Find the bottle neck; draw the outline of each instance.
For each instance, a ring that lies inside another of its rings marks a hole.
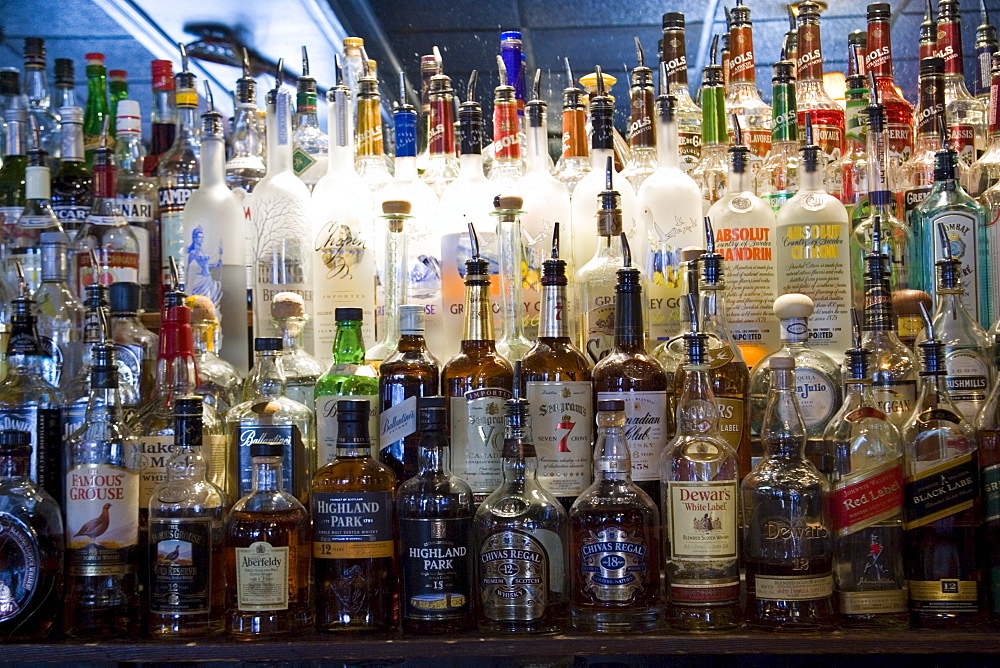
[[[528,126],[526,134],[526,171],[531,172],[543,172],[548,173],[549,167],[549,159],[547,145],[547,137],[545,119],[544,113],[542,116],[542,124],[539,126]]]
[[[569,335],[568,325],[564,318],[566,314],[566,285],[543,284],[541,290],[541,309],[538,338],[559,339],[568,339]]]
[[[586,140],[586,110],[581,107],[563,108],[562,117],[562,158],[566,159],[579,158],[586,158],[588,154],[588,148]]]
[[[142,176],[146,153],[141,140],[141,133],[119,129],[116,136],[116,157],[118,166],[122,173],[128,173]]]
[[[5,455],[7,456],[0,456],[0,480],[7,482],[29,482],[30,468],[30,457]]]
[[[355,149],[353,119],[353,112],[349,92],[342,88],[335,88],[328,96],[329,152],[328,173],[336,173],[340,174],[355,173],[354,162]]]
[[[663,30],[663,45],[662,60],[666,65],[667,78],[670,90],[672,94],[675,87],[682,87],[686,91],[688,87],[688,80],[686,56],[685,30],[681,28],[672,28]]]
[[[806,437],[805,426],[794,394],[795,382],[794,370],[776,369],[772,368],[770,372],[772,376],[771,391],[766,410],[761,433],[761,441],[765,449],[765,455],[771,458],[794,459],[801,460],[804,456]]]
[[[657,124],[657,159],[658,167],[671,170],[675,169],[679,169],[679,146],[677,126],[675,120],[665,120],[661,117]]]
[[[865,300],[863,316],[863,330],[867,332],[894,332],[894,312],[891,299],[891,292],[888,279],[883,272],[878,272],[878,275],[873,276],[871,271],[866,271],[864,283]]]
[[[387,350],[391,350],[396,344],[400,337],[400,322],[399,317],[403,300],[403,292],[405,288],[407,275],[406,269],[407,247],[405,229],[402,219],[389,219],[385,239],[385,263],[384,309],[385,317],[383,318],[384,332],[382,343]]]
[[[721,84],[703,87],[702,94],[702,137],[703,145],[714,144],[723,144],[727,142],[727,133],[725,115],[725,92]]]
[[[192,106],[186,104],[177,106],[176,137],[175,135],[174,147],[181,148],[189,148],[197,151],[201,141],[200,125],[197,111],[197,106]],[[189,95],[197,99],[197,95],[191,91]]]
[[[274,102],[268,104],[267,128],[266,136],[267,148],[267,174],[271,175],[292,170],[292,148],[291,97],[289,93],[283,89],[278,91]]]
[[[683,367],[684,379],[680,398],[677,408],[677,420],[678,430],[681,435],[689,437],[719,437],[718,427],[719,411],[711,387],[708,365],[695,365],[688,363]]]
[[[631,482],[631,458],[624,432],[624,413],[614,414],[598,413],[598,430],[594,472],[595,482],[606,481]]]
[[[50,107],[50,97],[45,68],[25,65],[24,78],[25,94],[31,108],[48,110]]]
[[[642,293],[638,280],[638,272],[635,270],[636,278],[635,283],[631,285],[622,285],[621,273],[619,276],[619,283],[616,289],[614,350],[618,352],[644,352],[643,306]]]
[[[886,19],[870,19],[868,23],[867,46],[868,53],[865,62],[866,70],[874,73],[878,82],[881,84],[886,81],[890,86],[893,79],[893,71],[891,45],[891,23]]]
[[[159,343],[156,384],[159,397],[169,405],[173,398],[194,394],[197,386],[197,378],[192,327],[190,325],[190,310],[185,306],[174,306],[165,309],[159,334]]]
[[[265,142],[260,123],[260,117],[255,105],[241,104],[236,108],[232,131],[230,135],[230,158],[253,158],[262,159],[259,166],[262,170],[264,166],[262,158],[264,154]]]
[[[192,337],[194,353],[198,356],[208,353],[215,353],[214,344],[215,332],[218,325],[214,322],[210,323],[201,322],[192,326]]]
[[[958,77],[964,83],[964,58],[965,54],[963,50],[960,18],[957,15],[947,20],[939,20],[937,24],[937,41],[936,48],[937,54],[944,59],[944,75]]]
[[[801,20],[797,28],[797,40],[798,48],[796,81],[823,81],[823,60],[822,56],[820,27],[818,17],[810,17]]]
[[[334,362],[338,364],[365,364],[365,347],[362,336],[362,323],[358,321],[338,321],[333,350]]]
[[[28,200],[34,200],[41,201],[42,205],[46,208],[48,207],[48,201],[51,195],[51,187],[50,182],[51,174],[49,168],[45,166],[28,166],[25,170],[25,198]]]
[[[442,477],[450,475],[450,451],[443,423],[432,426],[422,426],[418,443],[418,475],[426,477]]]
[[[473,284],[466,283],[465,306],[465,316],[463,324],[463,341],[494,342],[493,317],[489,281],[488,280],[478,281]]]
[[[226,149],[223,137],[206,137],[202,140],[201,147],[200,178],[201,187],[225,186],[225,158]]]
[[[253,457],[252,462],[253,492],[282,492],[282,457]]]
[[[444,156],[451,157],[455,155],[454,106],[451,94],[441,94],[434,96],[430,103],[428,147],[429,155],[434,156]]]
[[[273,351],[258,351],[256,354],[255,363],[246,381],[244,388],[244,400],[251,400],[257,398],[279,398],[285,395],[286,378],[280,362],[280,353]]]
[[[381,116],[380,99],[376,97],[360,97],[357,104],[357,156],[384,156],[383,135]]]
[[[798,125],[795,89],[793,83],[775,83],[772,89],[772,117],[773,121],[772,136],[772,142],[798,142]]]
[[[303,330],[306,323],[304,318],[300,317],[287,317],[285,318],[276,318],[275,322],[282,338],[284,354],[293,354],[301,348]]]
[[[74,120],[68,120],[61,123],[61,133],[60,162],[83,162],[84,158],[84,150],[83,131],[82,124]]]
[[[756,78],[754,53],[752,27],[749,23],[732,26],[730,33],[730,43],[732,52],[729,81],[732,85],[743,84],[750,84],[756,90]]]

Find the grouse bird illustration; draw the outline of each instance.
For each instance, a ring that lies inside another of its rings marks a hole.
[[[88,521],[83,524],[74,537],[83,536],[89,537],[92,541],[96,541],[97,537],[103,534],[108,530],[110,523],[109,510],[113,505],[107,502],[103,507],[101,514],[97,517]]]
[[[172,551],[164,556],[164,560],[171,562],[176,560],[179,556],[179,552],[180,546],[176,545]]]

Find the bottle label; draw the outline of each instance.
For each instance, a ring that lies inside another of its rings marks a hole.
[[[598,392],[598,401],[623,399],[625,404],[625,421],[624,432],[632,463],[631,473],[633,481],[644,481],[659,480],[659,462],[660,456],[669,438],[666,427],[668,405],[666,391],[632,391],[628,392]]]
[[[916,398],[916,380],[880,381],[876,379],[872,383],[872,394],[876,405],[898,429],[908,418]]]
[[[584,352],[593,364],[610,354],[614,342],[614,331],[615,301],[614,297],[601,296],[595,298],[594,303],[585,305],[581,330],[584,343]]]
[[[747,355],[748,350],[772,350],[779,347],[778,328],[773,315],[773,297],[777,288],[777,277],[776,266],[773,260],[774,230],[767,227],[719,227],[716,231],[716,248],[723,256],[727,270],[727,295],[730,307],[729,314],[733,339]],[[748,198],[736,197],[731,202],[746,199],[748,208],[755,206]],[[749,357],[761,357],[758,352]]]
[[[531,534],[520,531],[509,530],[491,534],[482,542],[479,552],[479,588],[483,613],[487,619],[498,621],[531,621],[542,617],[548,604],[550,586],[550,558],[545,546]]]
[[[353,492],[335,493],[315,492],[311,495],[313,524],[313,556],[317,559],[358,559],[391,558],[396,553],[393,532],[393,494],[389,491],[371,492]]]
[[[0,430],[12,430],[25,431],[30,434],[32,450],[29,465],[29,476],[35,484],[58,497],[63,447],[60,410],[56,408],[38,407],[36,403],[28,398],[28,402],[8,408],[0,408]]]
[[[39,359],[41,374],[45,380],[55,387],[60,387],[60,380],[65,358],[62,348],[58,345],[48,336],[38,335],[38,342],[42,355]]]
[[[521,155],[521,136],[519,132],[519,125],[517,105],[512,103],[503,103],[494,105],[494,147],[495,157],[499,159],[519,159]]]
[[[950,397],[962,414],[970,421],[974,419],[989,392],[992,367],[977,348],[958,348],[947,346],[945,354],[945,365],[947,372],[945,379],[947,389]]]
[[[932,189],[932,185],[923,185],[904,190],[903,197],[904,221],[912,227],[915,223],[914,219],[915,211],[922,203],[926,198]]]
[[[243,497],[253,490],[252,477],[253,466],[250,454],[251,445],[255,443],[281,443],[283,450],[282,473],[282,486],[285,491],[297,496],[300,492],[294,482],[297,461],[302,452],[302,437],[299,429],[295,424],[273,425],[262,425],[241,423],[236,429],[234,446],[238,448],[239,478],[237,497]]]
[[[889,614],[907,612],[907,591],[904,587],[895,589],[866,591],[838,591],[839,610],[842,615],[858,615]]]
[[[154,203],[145,197],[118,196],[117,202],[123,214],[139,244],[139,283],[144,286],[148,285],[151,279],[150,272],[150,231],[152,227],[154,215]]]
[[[962,302],[974,320],[980,321],[979,307],[980,281],[984,278],[979,270],[980,253],[985,250],[979,248],[978,237],[982,224],[976,216],[957,210],[951,210],[939,216],[932,217],[929,222],[930,228],[936,232],[942,224],[949,241],[949,249],[953,258],[961,261],[961,285],[964,291],[961,297]],[[934,234],[933,256],[935,263],[943,258],[943,250],[938,240],[941,236]]]
[[[839,408],[839,388],[835,382],[825,374],[813,369],[798,366],[795,370],[796,387],[795,391],[803,420],[807,429],[815,429],[822,428]]]
[[[72,468],[66,476],[65,509],[66,546],[69,551],[69,575],[80,577],[98,577],[121,576],[135,571],[136,565],[133,550],[138,544],[139,475],[123,468],[102,464],[87,464]]]
[[[340,401],[345,400],[366,400],[370,402],[369,425],[369,435],[377,435],[379,417],[378,413],[379,399],[377,395],[322,395],[316,398],[317,434],[317,464],[321,467],[331,462],[336,458],[338,427],[337,408]],[[331,375],[353,375],[352,371],[345,373],[337,370],[339,364],[330,371]],[[377,451],[377,447],[372,448]]]
[[[678,132],[679,147],[682,165],[686,164],[685,157],[690,158],[690,163],[696,166],[701,157],[702,141],[701,133],[697,131],[686,131],[682,130]]]
[[[735,559],[737,555],[738,498],[737,481],[722,482],[668,481],[667,531],[671,560],[692,560]]]
[[[86,412],[87,402],[86,397],[76,402],[63,405],[61,409],[62,435],[63,439],[66,439],[78,430],[84,425]],[[12,427],[3,426],[2,429],[8,429]],[[35,456],[34,450],[31,456]]]
[[[908,580],[909,598],[911,610],[944,613],[976,612],[979,608],[978,599],[978,583],[974,581],[964,581],[956,578],[931,581],[924,581]]]
[[[740,593],[740,582],[738,578],[732,579],[714,578],[710,581],[688,581],[672,579],[669,584],[669,602],[673,605],[695,606],[708,605],[715,605],[730,602],[738,602]]]
[[[557,381],[551,382],[529,381],[526,385],[526,397],[531,415],[532,435],[538,458],[538,481],[552,494],[559,497],[575,497],[584,491],[592,482],[594,416],[593,411],[593,387],[590,381]]]
[[[594,532],[589,530],[583,537],[579,555],[579,564],[583,577],[583,592],[601,601],[627,602],[645,591],[647,584],[649,568],[658,568],[658,564],[650,564],[647,560],[648,551],[647,538],[637,531],[628,533],[619,527],[611,526]]]
[[[451,450],[452,468],[455,475],[468,483],[473,492],[493,492],[503,481],[501,456],[504,437],[504,402],[513,396],[510,391],[503,388],[482,388],[468,391],[461,397],[452,397],[450,403]]]
[[[567,109],[563,111],[562,120],[563,131],[562,136],[562,158],[585,158],[589,155],[586,140],[586,111],[582,109]]]
[[[62,225],[67,225],[72,230],[78,229],[85,221],[92,207],[79,205],[54,205],[51,207]],[[4,209],[0,209],[1,214]]]
[[[245,548],[235,548],[236,569],[237,607],[240,612],[259,612],[287,610],[289,602],[289,547],[275,547],[266,542],[258,541]]]
[[[720,435],[734,450],[738,450],[742,441],[745,427],[745,417],[746,403],[743,398],[716,397],[716,401],[719,411],[719,427]]]
[[[978,474],[975,459],[971,453],[928,468],[906,479],[905,490],[906,495],[904,529],[911,530],[929,524],[973,507],[978,496]],[[946,437],[935,434],[934,439]]]
[[[135,405],[141,398],[141,391],[142,369],[146,350],[141,345],[123,344],[115,344],[116,358],[116,367],[118,371],[119,385],[131,388],[132,392],[130,397],[126,392],[121,397],[123,406]]]
[[[140,437],[140,473],[139,506],[143,509],[147,508],[152,494],[156,487],[166,481],[167,474],[166,465],[170,457],[176,452],[174,434],[166,435],[152,435]]]
[[[173,257],[177,265],[181,284],[185,285],[184,275],[186,268],[182,259],[184,255],[184,234],[183,214],[185,206],[195,188],[187,187],[162,187],[158,191],[160,217],[161,243],[161,259],[164,278],[169,278],[169,265],[168,258]]]
[[[429,621],[449,619],[468,615],[471,609],[473,556],[471,548],[472,526],[471,518],[399,518],[399,527],[403,590],[403,614],[406,618]]]
[[[885,166],[884,168],[891,169],[897,167],[910,159],[912,153],[913,139],[913,127],[908,123],[886,123],[886,132],[890,165]]]
[[[981,471],[983,490],[984,514],[984,521],[988,523],[1000,520],[1000,463],[984,467]],[[996,447],[997,432],[991,432],[987,437],[986,432],[981,432],[984,441],[988,438],[990,442],[983,444],[983,448]]]
[[[833,593],[833,578],[832,573],[818,576],[765,576],[757,575],[753,576],[755,588],[755,599],[760,600],[789,601],[812,601],[831,597]]]
[[[844,477],[835,486],[831,495],[831,514],[837,537],[846,536],[901,514],[904,498],[904,488],[902,468],[902,462],[897,458],[872,470]]]
[[[416,433],[418,425],[417,420],[417,396],[411,396],[381,412],[379,419],[380,445],[384,447],[401,440],[412,434]]]
[[[41,557],[38,547],[38,537],[32,528],[16,516],[6,513],[0,513],[0,559],[4,565],[3,581],[0,585],[0,622],[6,622],[15,618],[26,609],[34,594],[41,578]]]
[[[297,147],[293,150],[292,161],[293,172],[301,178],[304,172],[317,163],[316,159],[301,147]]]
[[[96,277],[91,264],[90,254],[85,252],[79,252],[75,254],[79,290],[82,294],[85,287],[94,283],[95,279],[106,286],[116,282],[137,282],[139,275],[139,254],[121,251],[111,251],[104,249],[95,249],[100,267],[100,272]]]
[[[960,161],[970,165],[977,160],[975,125],[963,124],[952,123],[948,130],[950,144],[957,153]]]
[[[150,592],[150,611],[155,614],[182,614],[209,613],[211,606],[211,593],[214,577],[218,577],[219,573],[213,573],[213,549],[212,520],[208,518],[161,519],[151,519],[149,528]]]

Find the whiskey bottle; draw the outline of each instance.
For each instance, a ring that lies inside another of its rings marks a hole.
[[[685,15],[681,12],[666,12],[662,17],[661,88],[662,97],[662,74],[665,67],[667,77],[666,86],[666,94],[675,98],[675,107],[674,111],[680,151],[679,165],[682,170],[690,176],[701,158],[702,136],[701,123],[702,117],[701,110],[691,98],[688,82],[685,31]],[[662,133],[658,133],[658,137],[662,137]]]
[[[120,385],[127,385],[129,390],[120,394],[123,408],[128,416],[141,406],[145,406],[153,397],[156,383],[159,337],[144,326],[139,316],[141,285],[130,282],[116,282],[106,288],[111,338],[115,346]],[[91,308],[101,305],[99,296],[96,304],[92,304]]]
[[[530,426],[531,403],[520,396],[523,363],[516,362],[514,397],[505,401],[505,431],[502,456],[503,482],[478,508],[475,515],[476,580],[479,594],[477,606],[480,632],[497,634],[548,633],[560,630],[564,626],[568,602],[566,562],[568,555],[568,515],[556,497],[539,483],[537,454]]]
[[[520,219],[524,199],[515,195],[499,195],[494,198],[497,236],[499,251],[498,278],[500,286],[500,335],[496,342],[496,351],[502,358],[517,360],[523,357],[533,344],[525,335],[525,305],[523,288],[526,271],[524,240],[525,236]]]
[[[913,146],[913,106],[896,91],[893,75],[891,37],[891,8],[889,2],[874,2],[867,5],[867,52],[864,65],[867,73],[875,78],[871,88],[872,101],[880,100],[884,107],[881,124],[887,135],[884,141],[888,159],[882,163],[882,168],[893,175],[899,167],[911,157]],[[891,175],[886,190],[897,193],[902,190]],[[884,154],[880,152],[875,158],[882,160]]]
[[[723,76],[723,68],[716,64],[718,38],[713,38],[710,51],[711,63],[703,69],[701,93],[701,146],[699,163],[689,172],[702,190],[702,209],[704,213],[726,193],[729,167],[728,152],[728,138],[726,128],[725,86]]]
[[[983,599],[980,594],[984,566],[977,551],[977,539],[982,521],[976,436],[972,426],[963,417],[949,396],[943,345],[936,337],[929,317],[924,316],[929,339],[919,343],[922,353],[920,393],[901,430],[904,452],[905,488],[904,521],[905,555],[920,555],[906,560],[911,626],[918,628],[945,629],[961,628],[980,621]]]
[[[624,436],[632,467],[630,477],[633,484],[654,500],[661,498],[658,463],[669,436],[667,429],[667,375],[661,363],[647,352],[643,324],[644,303],[642,297],[641,277],[638,269],[632,266],[628,241],[622,234],[624,266],[617,270],[617,282],[615,293],[614,339],[610,354],[598,361],[593,370],[594,403],[615,400],[624,400],[625,429]]]
[[[677,382],[682,386],[676,415],[677,433],[667,445],[658,461],[664,524],[664,558],[666,581],[667,621],[677,631],[697,633],[735,629],[739,623],[738,504],[739,469],[737,451],[719,435],[719,408],[712,393],[708,362],[709,337],[698,329],[694,296],[688,296],[692,330],[682,334],[688,356],[678,375]]]
[[[0,614],[0,638],[7,642],[38,640],[48,637],[56,631],[63,599],[63,576],[64,541],[61,508],[50,495],[31,481],[29,474],[31,454],[31,434],[22,431],[0,430],[0,532],[4,537],[0,552],[9,581],[6,598]]]
[[[378,374],[374,367],[365,363],[365,351],[362,320],[364,311],[360,308],[337,308],[335,314],[337,325],[337,332],[333,347],[333,364],[317,381],[315,393],[317,428],[317,465],[323,466],[332,461],[337,453],[339,415],[340,403],[347,399],[368,401],[370,406],[368,425],[368,439],[375,448],[367,453],[378,452],[378,395],[379,389]]]
[[[238,370],[226,360],[219,356],[215,348],[215,333],[219,325],[215,314],[214,305],[209,298],[202,296],[189,296],[185,302],[191,311],[191,326],[193,337],[194,355],[197,378],[196,394],[203,397],[205,403],[212,405],[220,416],[225,414],[230,408],[240,402],[242,391],[242,378]]]
[[[287,451],[293,446],[290,440],[276,433],[260,432],[245,448],[249,457],[252,480],[250,491],[235,503],[226,520],[224,548],[225,554],[226,629],[233,639],[258,640],[302,634],[313,625],[314,611],[311,571],[312,533],[309,513],[295,495],[285,491],[283,465],[288,459]]]
[[[285,378],[285,395],[290,399],[315,410],[315,384],[325,370],[322,362],[306,351],[303,345],[303,332],[310,320],[303,298],[295,292],[284,292],[273,295],[270,308],[275,332],[282,340],[281,364]]]
[[[982,491],[983,522],[979,541],[980,547],[985,547],[986,554],[994,554],[1000,542],[1000,485],[997,484],[1000,479],[1000,384],[994,384],[985,403],[972,423],[976,432],[978,447],[979,482]],[[991,560],[983,574],[984,597],[986,601],[991,623],[995,624],[1000,617],[1000,565]]]
[[[407,231],[405,221],[409,216],[410,206],[409,202],[398,200],[382,202],[383,217],[386,221],[385,226],[384,242],[379,279],[383,286],[376,308],[376,329],[381,337],[379,342],[366,351],[365,357],[377,369],[395,350],[400,340],[400,320],[401,308],[404,303],[408,278],[407,261]]]
[[[564,58],[566,73],[566,87],[563,91],[561,125],[562,129],[561,144],[561,153],[554,171],[554,176],[564,185],[571,197],[579,181],[591,170],[586,126],[587,120],[586,93],[576,86],[568,58]]]
[[[501,452],[503,435],[502,409],[504,402],[512,396],[513,370],[509,362],[497,352],[493,334],[493,323],[488,262],[479,254],[478,239],[470,222],[469,233],[472,249],[472,259],[466,261],[465,283],[466,287],[465,314],[460,352],[446,363],[442,371],[442,391],[447,401],[448,434],[451,445],[451,461],[456,476],[468,484],[478,504],[502,482]]]
[[[594,456],[595,481],[574,503],[569,513],[570,537],[571,618],[574,630],[605,633],[640,632],[655,629],[661,619],[659,561],[660,542],[658,510],[654,501],[631,481],[631,462],[625,434],[625,401],[618,399],[601,401],[597,405],[598,433]]]
[[[424,338],[424,308],[419,305],[405,304],[399,309],[400,337],[396,349],[379,367],[379,460],[393,471],[398,482],[404,481],[416,474],[418,439],[417,406],[418,398],[437,395],[440,385],[439,361],[428,351]]]
[[[944,61],[944,115],[948,128],[948,137],[951,145],[958,154],[959,161],[967,167],[972,165],[985,148],[987,139],[986,106],[982,101],[972,96],[967,89],[964,70],[964,60],[966,53],[963,49],[960,4],[957,0],[939,0],[938,6],[936,52]]]
[[[463,632],[475,627],[474,600],[473,495],[469,485],[450,472],[449,442],[446,434],[447,418],[444,397],[425,397],[418,400],[419,446],[417,473],[399,487],[396,498],[401,575],[400,606],[403,632],[422,635]]]
[[[101,640],[134,638],[138,633],[140,617],[138,574],[139,568],[139,478],[140,454],[138,442],[125,424],[118,393],[118,381],[114,347],[107,343],[99,343],[92,346],[91,386],[84,425],[70,436],[66,445],[65,509],[66,569],[67,576],[63,630],[72,638]]]
[[[913,352],[917,352],[916,343],[917,337],[923,333],[924,326],[921,308],[932,311],[934,302],[930,295],[921,290],[900,290],[892,294],[892,304],[897,324],[896,329],[899,340]]]
[[[219,585],[223,572],[226,497],[221,488],[209,481],[209,460],[202,454],[206,451],[203,441],[204,407],[202,398],[195,396],[178,397],[173,401],[174,425],[174,454],[166,461],[166,479],[155,488],[148,502],[149,524],[148,561],[149,635],[154,638],[188,638],[214,635],[223,631],[225,589]]]
[[[903,537],[902,512],[904,497],[901,444],[898,431],[878,407],[871,391],[869,360],[871,353],[857,344],[847,351],[846,393],[843,404],[823,433],[823,441],[832,461],[830,502],[831,528],[834,534],[834,569],[839,612],[842,625],[852,628],[905,628],[907,621],[906,575],[903,568]]]
[[[520,362],[521,368],[520,384],[514,388],[523,392],[532,425],[530,438],[538,469],[537,477],[542,487],[557,498],[567,509],[589,485],[592,477],[593,417],[592,365],[571,340],[568,317],[566,261],[559,257],[561,225],[554,223],[552,257],[543,263],[542,285],[542,305],[538,339],[533,347]]]
[[[757,89],[752,25],[749,8],[738,0],[738,4],[730,11],[731,21],[728,31],[732,50],[731,67],[728,81],[725,105],[727,114],[735,114],[739,124],[746,134],[747,145],[750,151],[747,157],[751,181],[760,164],[771,148],[771,108],[763,102]]]
[[[772,115],[771,146],[755,177],[755,190],[775,213],[798,191],[802,167],[800,159],[800,147],[795,90],[794,64],[786,59],[773,64],[772,89]]]
[[[653,71],[645,65],[645,55],[639,38],[635,37],[638,65],[631,70],[630,75],[631,85],[629,91],[631,113],[629,119],[627,138],[631,154],[622,174],[637,192],[645,179],[657,168],[657,128],[653,122],[654,102]]]
[[[253,483],[252,446],[259,443],[280,444],[281,452],[272,456],[282,456],[280,469],[282,489],[299,499],[308,499],[309,484],[315,464],[314,414],[308,407],[287,397],[285,391],[285,378],[281,363],[282,341],[277,338],[256,338],[255,343],[255,364],[243,385],[243,402],[231,408],[226,415],[226,433],[229,439],[227,475],[230,486],[226,493],[233,497],[250,494]]]
[[[806,118],[810,118],[816,135],[816,142],[823,156],[821,161],[824,165],[839,160],[844,150],[845,113],[843,108],[830,97],[824,86],[823,58],[821,46],[820,5],[812,0],[797,5],[797,50],[795,88],[799,125],[805,127]]]
[[[41,282],[33,295],[37,308],[37,328],[40,344],[47,355],[41,359],[43,375],[52,385],[62,388],[79,374],[83,353],[83,346],[81,340],[84,308],[68,286],[68,264],[66,235],[61,232],[42,232],[39,236],[39,248],[41,256]]]
[[[292,160],[294,173],[305,183],[311,192],[320,179],[327,171],[329,151],[329,137],[320,129],[317,112],[317,84],[315,78],[310,76],[309,60],[306,47],[302,45],[302,75],[296,79],[296,114],[292,139],[293,145],[293,153]]]
[[[804,455],[806,432],[795,395],[794,358],[777,355],[770,360],[773,382],[762,430],[763,458],[742,481],[746,578],[746,622],[751,629],[797,631],[816,631],[834,629],[833,535],[830,530],[829,483]]]
[[[394,494],[397,484],[391,469],[371,458],[372,443],[368,432],[373,405],[365,398],[343,398],[336,404],[336,457],[317,471],[312,481],[313,561],[316,592],[317,627],[324,631],[390,631],[395,629],[397,620],[396,599],[398,595],[398,561],[394,528]]]

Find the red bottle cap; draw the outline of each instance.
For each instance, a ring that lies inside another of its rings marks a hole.
[[[175,89],[173,70],[173,63],[168,60],[152,60],[152,82],[154,90],[162,91]]]
[[[105,55],[102,53],[98,53],[86,53],[85,58],[89,64],[104,64],[105,60]]]
[[[127,72],[124,70],[109,70],[108,74],[110,78],[114,78],[127,79]]]

